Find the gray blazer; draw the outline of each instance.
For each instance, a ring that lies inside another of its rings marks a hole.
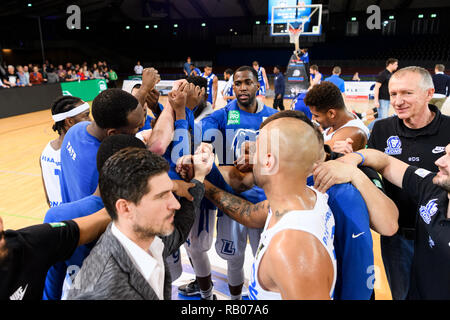
[[[67,300],[159,300],[157,295],[136,267],[121,244],[112,233],[110,224],[89,255],[85,260],[81,269],[75,279],[74,283],[67,296]],[[203,184],[196,180],[192,180],[196,185],[189,190],[194,198],[193,203],[181,197],[181,208],[176,213],[174,219],[175,231],[170,235],[162,238],[164,245],[163,255],[165,268],[164,291],[164,300],[171,300],[171,276],[165,258],[177,250],[186,240],[200,206],[205,190]]]

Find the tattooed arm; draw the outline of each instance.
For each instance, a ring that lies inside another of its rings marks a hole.
[[[221,210],[227,214],[228,216],[247,227],[252,228],[263,228],[269,211],[269,203],[267,200],[254,204],[244,199],[229,193],[221,189],[216,187],[208,181],[204,179],[205,191],[205,196]]]

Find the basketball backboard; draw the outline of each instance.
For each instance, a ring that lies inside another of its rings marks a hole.
[[[301,29],[300,34],[302,36],[320,36],[322,32],[322,4],[311,4],[311,0],[302,1],[296,0],[273,0],[269,2],[269,21],[271,24],[271,36],[288,36],[290,32],[289,29]]]

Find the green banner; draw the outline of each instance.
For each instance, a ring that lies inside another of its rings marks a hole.
[[[63,95],[69,95],[74,96],[80,98],[85,101],[91,101],[101,92],[107,89],[106,80],[102,79],[92,79],[94,80],[89,80],[68,82],[64,82],[60,83]]]
[[[142,80],[142,75],[131,75],[133,76],[128,76],[128,80]]]

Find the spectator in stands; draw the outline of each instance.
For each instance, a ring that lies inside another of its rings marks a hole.
[[[374,91],[374,104],[377,109],[378,107],[378,118],[370,124],[373,128],[373,123],[379,119],[383,119],[388,117],[389,110],[390,104],[390,97],[388,87],[389,80],[393,73],[397,70],[398,66],[398,60],[394,58],[389,58],[386,62],[386,68],[381,72],[377,75]]]
[[[352,81],[361,81],[361,79],[359,77],[359,73],[357,72],[355,72],[354,77],[353,75]]]
[[[118,77],[115,71],[111,68],[110,70],[105,73],[108,75],[109,82],[109,86],[108,87],[112,88],[116,88],[117,85],[116,84]],[[107,70],[108,70],[108,67],[104,68]]]
[[[104,79],[104,78],[100,73],[99,68],[95,66],[93,70],[93,78],[96,79]]]
[[[82,68],[80,68],[76,74],[78,79],[82,81],[87,79],[86,78],[85,76]]]
[[[433,97],[430,101],[430,104],[436,105],[440,111],[446,99],[450,93],[450,77],[444,73],[446,67],[442,64],[437,64],[435,67],[435,73],[432,77],[433,82],[435,90]]]
[[[31,84],[29,82],[29,74],[28,77],[27,77],[22,66],[20,65],[18,65],[17,68],[17,76],[18,76],[20,80],[20,84],[23,86],[31,86]]]
[[[65,71],[62,64],[58,65],[57,76],[58,74],[59,82],[61,82],[65,81],[67,73],[66,69]],[[68,68],[67,70],[69,70]]]
[[[93,74],[89,71],[87,65],[86,65],[81,69],[83,69],[83,73],[85,77],[86,80],[92,79],[93,78]]]
[[[39,71],[38,66],[33,66],[33,71],[30,75],[30,82],[32,85],[36,85],[41,84],[46,81],[46,79],[44,80],[43,76]]]
[[[56,83],[59,81],[59,78],[52,64],[48,67],[47,68],[47,79],[49,84]]]
[[[20,86],[20,80],[16,73],[15,74],[15,70],[14,66],[10,65],[8,65],[7,69],[7,73],[5,78],[4,81],[5,84],[10,86],[11,87]]]
[[[4,84],[2,81],[2,77],[0,77],[0,88],[9,88],[9,86]]]
[[[29,67],[26,64],[23,68],[23,71],[26,78],[27,78],[27,82],[30,83],[31,86],[30,79]]]
[[[65,77],[65,81],[69,81],[68,82],[72,81],[76,81],[78,79],[76,74],[74,73],[76,72],[70,69],[69,70],[68,68],[67,73]]]
[[[342,94],[345,94],[345,83],[343,79],[341,77],[340,79],[341,69],[339,66],[335,66],[332,71],[332,76],[325,78],[324,82],[325,81],[328,81],[333,83],[334,84],[338,87]]]
[[[143,66],[140,63],[140,61],[137,61],[137,63],[135,67],[134,66],[134,71],[136,75],[142,75],[143,70]]]
[[[189,75],[191,71],[190,67],[191,63],[191,58],[189,57],[187,57],[187,61],[185,62],[183,66],[183,70],[185,74],[185,76],[189,76]]]

